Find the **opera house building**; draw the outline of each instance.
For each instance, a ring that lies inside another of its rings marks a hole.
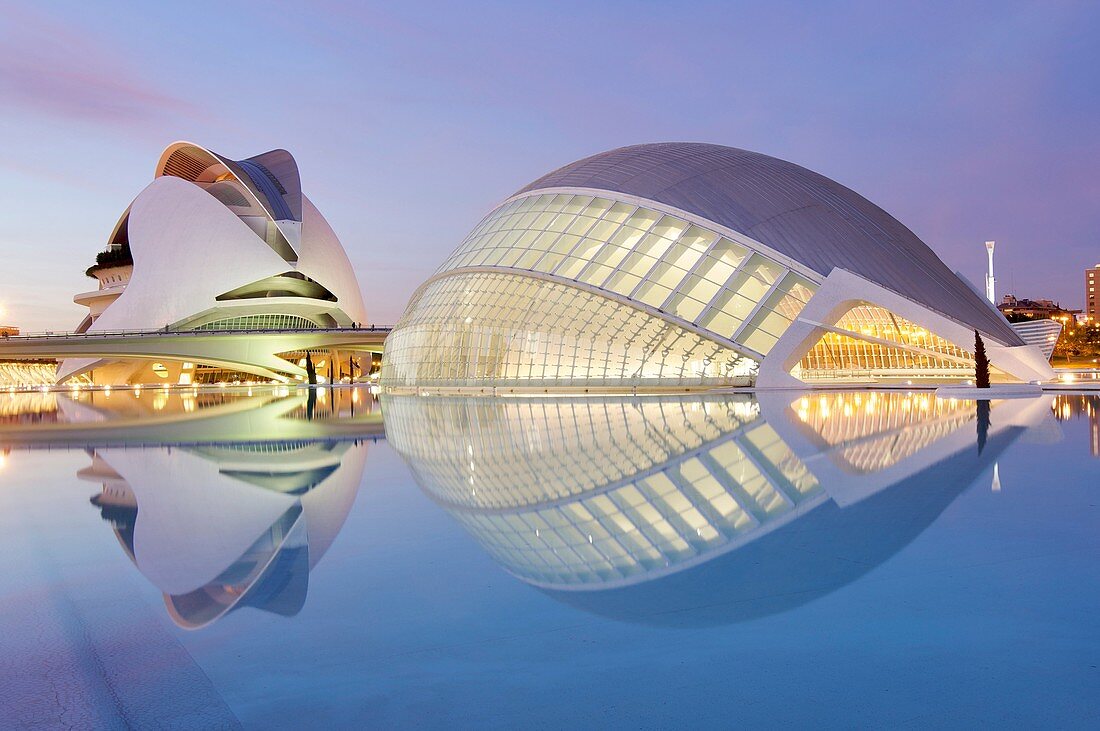
[[[366,320],[361,291],[349,261],[334,231],[302,190],[297,163],[287,150],[275,150],[242,160],[233,160],[191,143],[177,142],[167,147],[157,162],[154,179],[121,214],[104,250],[87,273],[99,286],[73,298],[89,309],[76,332],[92,335],[161,331],[164,335],[344,328]],[[136,340],[116,347],[105,345],[95,357],[65,357],[58,367],[57,383],[84,377],[101,384],[149,383],[186,384],[246,377],[269,380],[305,380],[300,362],[309,347],[279,339],[223,338],[214,346],[200,338],[167,338],[146,338],[144,350]],[[97,339],[85,339],[85,348],[94,348]]]
[[[808,383],[883,380],[962,382],[974,376],[975,331],[981,335],[997,381],[1012,382],[1046,381],[1055,375],[1041,349],[1026,342],[997,309],[900,222],[852,190],[802,167],[757,153],[709,144],[669,143],[623,147],[561,167],[526,186],[491,211],[417,291],[386,343],[381,382],[392,391],[419,389],[540,389],[723,386],[798,387]]]

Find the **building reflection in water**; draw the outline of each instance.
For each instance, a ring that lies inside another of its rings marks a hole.
[[[677,396],[554,398],[384,397],[385,423],[374,399],[363,389],[254,389],[50,394],[49,422],[21,418],[42,404],[11,405],[0,422],[0,449],[80,445],[92,460],[78,475],[101,486],[92,500],[139,571],[162,593],[171,618],[183,628],[201,628],[243,606],[293,616],[305,603],[309,574],[342,527],[363,477],[368,440],[386,437],[405,460],[420,488],[451,513],[508,572],[567,603],[616,618],[672,625],[722,623],[778,612],[822,596],[867,573],[909,543],[986,470],[994,471],[998,456],[1024,429],[1082,412],[1096,422],[1095,401],[1045,397],[979,404],[897,392]],[[1011,476],[997,470],[989,484],[1011,486]]]
[[[92,451],[92,464],[79,472],[79,478],[101,484],[101,492],[90,499],[115,532],[121,547],[144,576],[162,592],[169,615],[179,627],[201,628],[237,608],[249,606],[287,616],[296,614],[305,603],[309,572],[323,556],[343,524],[355,498],[362,477],[367,448],[363,442],[271,442],[234,445],[155,449],[105,449]]]
[[[992,402],[983,448],[977,449],[976,402],[937,399],[931,394],[881,393],[827,393],[795,398],[772,392],[759,395],[610,398],[467,398],[388,396],[383,399],[388,439],[409,465],[422,490],[448,510],[507,571],[570,604],[617,618],[669,624],[730,622],[781,611],[826,594],[871,570],[920,534],[1026,428],[1049,414],[1049,398]]]
[[[1081,418],[1088,419],[1090,452],[1093,457],[1100,457],[1100,396],[1090,395],[1059,394],[1054,399],[1051,407],[1055,418],[1059,421]]]
[[[299,612],[306,600],[309,572],[325,554],[347,517],[362,480],[368,442],[384,435],[377,403],[364,388],[298,389],[260,387],[235,390],[126,390],[48,394],[49,421],[21,418],[41,404],[12,402],[7,422],[0,422],[0,442],[26,447],[85,446],[92,462],[77,477],[101,485],[91,500],[114,531],[124,553],[162,594],[168,613],[179,627],[200,629],[242,606],[290,616]]]

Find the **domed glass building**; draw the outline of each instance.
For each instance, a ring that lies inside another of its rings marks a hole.
[[[389,388],[537,388],[742,385],[797,386],[800,382],[902,378],[962,380],[973,376],[974,331],[983,336],[997,378],[1013,381],[1046,380],[1054,375],[1040,349],[1026,344],[1001,314],[906,227],[866,199],[832,180],[794,164],[752,152],[709,144],[669,143],[625,147],[585,158],[536,180],[492,210],[414,295],[386,345],[381,381]]]

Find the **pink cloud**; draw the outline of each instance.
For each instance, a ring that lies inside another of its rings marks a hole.
[[[194,112],[189,103],[157,90],[133,71],[133,63],[119,57],[107,46],[95,43],[63,23],[32,9],[10,5],[3,8],[6,24],[0,34],[0,93],[8,106],[37,114],[81,121],[133,127],[146,122]]]

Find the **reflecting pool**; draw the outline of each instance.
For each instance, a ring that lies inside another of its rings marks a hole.
[[[1069,394],[977,403],[899,391],[562,397],[373,396],[364,388],[254,388],[0,393],[0,727],[572,727],[842,725],[847,726],[1084,725],[1100,716],[1100,396]]]

